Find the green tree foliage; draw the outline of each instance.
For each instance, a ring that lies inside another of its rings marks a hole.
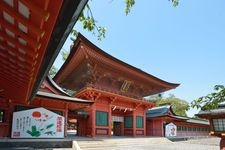
[[[187,113],[185,113],[189,110],[190,106],[189,108],[189,103],[186,101],[176,97],[175,96],[171,94],[172,95],[168,95],[170,96],[165,98],[163,96],[162,98],[155,101],[156,104],[159,105],[171,105],[173,110],[176,115],[183,116],[187,116]]]
[[[83,25],[83,29],[93,33],[95,36],[97,31],[97,34],[98,40],[102,40],[104,37],[105,39],[106,29],[104,26],[100,26],[97,24],[97,20],[95,20],[95,19],[90,6],[91,5],[87,4],[82,12],[79,17],[79,23],[80,21]],[[125,3],[125,14],[127,15],[130,13],[131,9],[135,4],[135,0],[126,0]],[[49,76],[54,77],[54,76],[57,72],[58,71],[56,67],[54,66],[53,65],[49,72]],[[65,61],[69,54],[69,52],[64,50],[61,53],[62,56],[64,61]],[[74,29],[72,29],[71,34],[72,36],[77,37],[78,35],[78,31]],[[174,7],[176,7],[178,5],[179,1],[180,0],[168,0],[171,1]]]
[[[179,2],[179,0],[171,0],[173,4],[174,7],[178,6]]]
[[[157,94],[145,97],[145,99],[150,101],[154,102],[163,98],[163,93],[158,93],[160,94]]]
[[[98,40],[103,40],[101,39],[105,38],[106,28],[102,26],[100,26],[98,25],[96,20],[95,19],[91,9],[89,5],[90,4],[87,4],[84,9],[82,13],[81,13],[79,17],[79,21],[83,24],[83,29],[93,33],[95,35],[97,31],[98,35]],[[78,31],[73,30],[72,33],[73,35],[77,36]]]
[[[79,15],[79,20],[83,25],[83,29],[93,33],[93,35],[97,35],[95,34],[97,33],[98,40],[103,40],[101,39],[105,38],[106,30],[107,29],[103,26],[98,25],[97,21],[94,17],[94,15],[89,4],[87,4],[84,9],[80,16]],[[125,14],[128,15],[130,13],[131,9],[135,4],[135,0],[126,0],[125,3]],[[168,0],[171,1],[174,7],[178,6],[179,2],[179,0]],[[76,37],[78,34],[78,33],[74,28],[71,32],[72,35]]]
[[[215,85],[214,87],[214,91],[216,92],[213,92],[205,96],[203,96],[191,102],[191,107],[203,110],[208,110],[218,108],[218,104],[219,104],[225,101],[225,87],[222,85]]]
[[[50,70],[48,74],[48,76],[50,76],[52,78],[55,76],[58,71],[58,69],[53,65]],[[61,51],[61,53],[63,61],[65,61],[69,55],[69,52],[65,50]]]
[[[61,52],[61,53],[63,61],[67,61],[65,60],[67,59],[69,55],[69,51],[64,50],[62,51]]]
[[[126,0],[126,3],[125,12],[127,16],[130,12],[131,7],[132,8],[135,3],[135,0]]]
[[[58,69],[53,65],[50,70],[48,74],[48,76],[50,76],[52,78],[55,76],[58,71]]]

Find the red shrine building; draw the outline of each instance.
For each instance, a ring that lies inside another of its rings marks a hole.
[[[71,48],[71,52],[67,60],[53,79],[46,77],[48,72],[73,26],[87,2],[87,0],[65,0],[61,1],[47,0],[43,1],[35,0],[31,1],[27,0],[2,0],[0,3],[0,130],[0,137],[25,138],[57,138],[56,131],[61,139],[67,136],[68,131],[76,131],[76,135],[81,136],[88,136],[92,137],[97,136],[144,136],[148,135],[157,136],[163,136],[163,134],[154,134],[160,127],[160,133],[163,133],[163,126],[157,127],[166,122],[180,123],[184,125],[191,125],[194,123],[182,123],[185,119],[177,117],[163,116],[164,121],[157,119],[153,121],[152,115],[146,114],[148,110],[156,106],[153,102],[144,100],[143,97],[163,92],[175,88],[180,84],[175,84],[164,81],[128,64],[117,59],[97,47],[80,34]],[[47,122],[51,124],[42,125]],[[68,90],[72,95],[67,94]],[[25,117],[20,117],[22,113]]]
[[[42,1],[38,0],[1,0],[0,3],[0,137],[10,137],[13,124],[13,113],[33,108],[42,107],[46,109],[51,110],[66,118],[69,110],[80,109],[92,104],[92,102],[88,100],[83,100],[75,98],[69,96],[48,79],[45,79],[48,72],[66,39],[79,16],[79,15],[86,4],[88,0],[75,0],[77,1],[65,0],[61,1],[47,0]],[[20,117],[21,121],[16,125],[23,130],[26,124],[32,122],[26,122],[28,121]],[[17,137],[20,134],[16,133]]]
[[[117,59],[101,50],[80,34],[79,35],[71,49],[71,52],[67,60],[53,79],[61,87],[74,92],[73,97],[90,100],[93,104],[82,110],[88,113],[88,117],[84,117],[78,121],[78,125],[77,129],[78,135],[95,137],[93,136],[109,136],[113,135],[122,136],[146,136],[146,111],[156,105],[154,103],[143,99],[143,97],[159,93],[176,88],[178,84],[169,83],[151,75],[143,71]],[[76,117],[71,114],[67,114],[72,118],[76,119]]]
[[[208,136],[209,130],[210,129],[209,122],[208,120],[199,119],[195,118],[183,117],[176,115],[173,111],[172,106],[168,105],[163,105],[165,106],[160,106],[149,109],[146,113],[146,131],[148,136],[158,136],[162,137],[167,136],[166,133],[166,125],[173,123],[176,127],[176,135],[171,138],[178,137],[187,137],[204,136]]]

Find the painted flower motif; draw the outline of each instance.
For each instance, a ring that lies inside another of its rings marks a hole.
[[[36,118],[40,118],[41,117],[41,113],[38,111],[34,111],[32,114],[33,117]]]

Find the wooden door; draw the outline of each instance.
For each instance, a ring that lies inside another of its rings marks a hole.
[[[121,136],[121,122],[113,122],[113,135],[116,136]]]

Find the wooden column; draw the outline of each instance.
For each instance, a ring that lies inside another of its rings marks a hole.
[[[144,136],[146,136],[146,113],[144,109],[143,119],[143,123],[144,131]]]
[[[164,124],[167,123],[162,120],[161,123],[161,137],[164,137],[166,135],[164,134],[165,132]]]
[[[121,136],[124,136],[124,128],[125,130],[124,125],[125,123],[123,121],[121,124]]]
[[[133,125],[132,123],[133,127],[133,136],[136,136],[136,113],[134,109],[132,114],[133,118]]]
[[[15,110],[16,109],[16,105],[12,102],[13,101],[9,99],[8,102],[8,107],[9,108],[5,109],[5,116],[6,118],[3,117],[4,120],[5,118],[4,122],[5,120],[5,125],[3,129],[1,128],[0,130],[4,130],[4,136],[8,135],[6,136],[10,137],[11,133],[11,130],[13,118],[13,113]]]
[[[68,103],[65,103],[65,108],[64,115],[65,119],[64,126],[64,136],[67,137],[67,132],[68,118]]]
[[[96,107],[94,103],[92,106],[91,116],[92,118],[92,131],[91,136],[94,137],[96,136]]]
[[[112,123],[112,115],[111,108],[111,104],[109,104],[108,115],[108,129],[109,127],[108,132],[108,136],[111,137]]]

